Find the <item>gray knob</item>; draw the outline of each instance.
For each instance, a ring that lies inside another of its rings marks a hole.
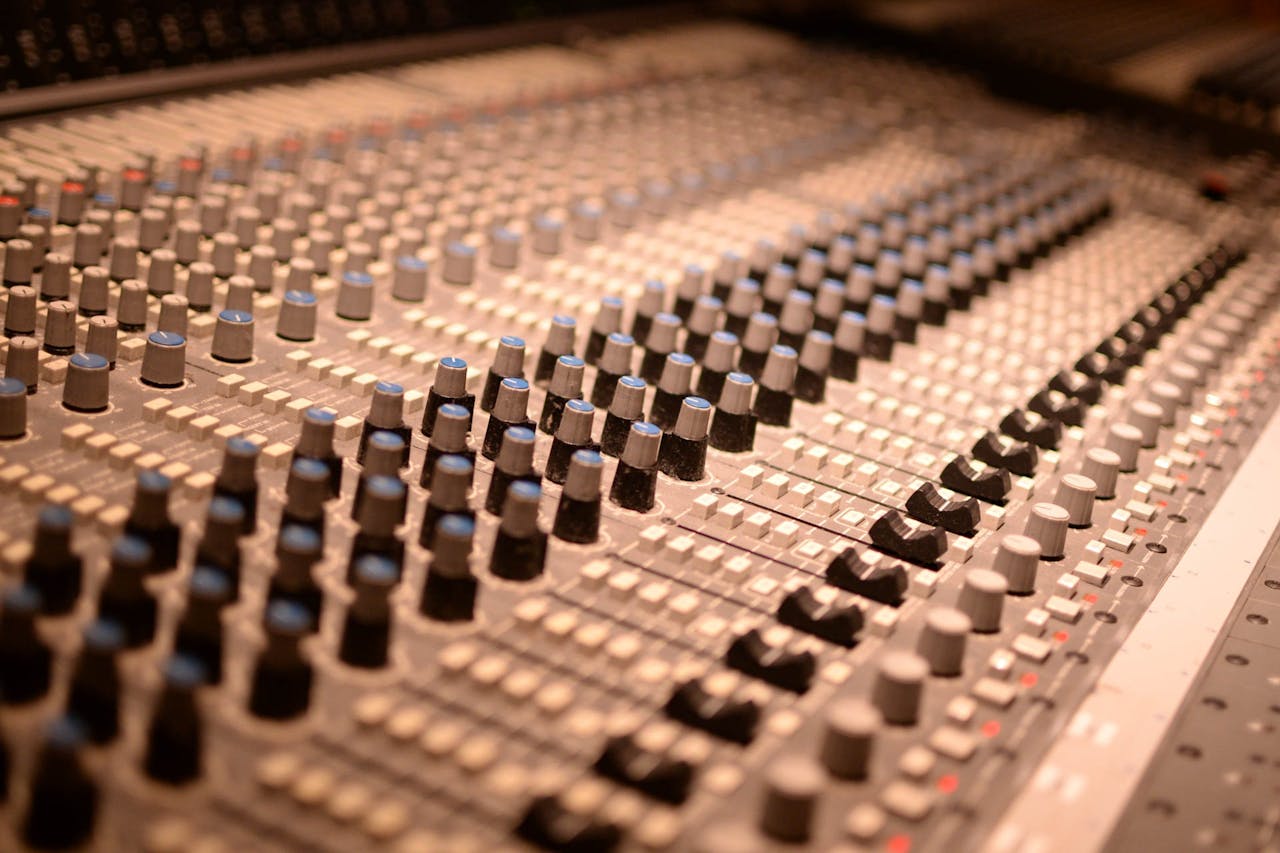
[[[1148,390],[1152,401],[1160,407],[1162,413],[1161,424],[1165,426],[1173,426],[1176,422],[1178,408],[1182,402],[1182,392],[1178,386],[1168,381],[1161,380],[1151,383]]]
[[[14,238],[6,242],[3,278],[4,285],[10,287],[17,285],[30,285],[32,280],[35,260],[35,247],[31,240],[20,238]]]
[[[159,297],[172,293],[174,289],[176,262],[176,254],[170,249],[157,249],[151,253],[147,281],[147,289],[153,295]]]
[[[252,314],[243,311],[223,310],[218,316],[215,326],[211,349],[212,357],[218,360],[231,363],[242,363],[252,360],[254,351],[254,319]]]
[[[20,285],[9,288],[7,296],[7,305],[4,318],[4,336],[9,337],[34,335],[36,330],[37,306],[37,293],[31,286]]]
[[[472,283],[475,273],[475,249],[460,241],[453,241],[446,246],[444,252],[442,275],[444,281],[451,284],[468,285]]]
[[[173,332],[155,331],[148,336],[141,367],[141,379],[144,383],[155,387],[168,388],[183,385],[185,375],[186,341],[184,336]]]
[[[250,251],[250,258],[247,273],[248,277],[253,281],[255,289],[259,292],[268,293],[273,289],[275,279],[276,253],[272,247],[265,245],[254,245]]]
[[[76,266],[83,267],[97,264],[102,256],[105,243],[101,227],[96,224],[88,222],[81,222],[75,229],[72,246],[72,257]]]
[[[339,286],[335,309],[337,316],[343,319],[361,321],[369,320],[372,314],[374,299],[374,285],[372,277],[366,272],[349,270],[343,273]]]
[[[1112,425],[1109,430],[1106,441],[1106,448],[1114,452],[1119,458],[1118,471],[1127,473],[1136,471],[1139,453],[1142,442],[1142,434],[1140,429],[1132,424],[1122,423]]]
[[[558,254],[560,250],[563,225],[558,219],[545,215],[537,217],[533,224],[533,244],[534,250],[541,254],[550,255]]]
[[[971,619],[958,609],[943,607],[934,607],[927,612],[917,643],[917,652],[928,662],[931,673],[936,676],[950,677],[958,675],[962,672],[967,637],[972,629]]]
[[[519,233],[507,228],[496,228],[491,235],[490,254],[490,264],[496,268],[503,269],[515,269],[518,265],[522,238]]]
[[[5,362],[5,377],[20,380],[29,392],[34,392],[38,385],[38,371],[39,343],[34,337],[21,336],[10,339]]]
[[[214,270],[211,264],[200,260],[189,265],[186,293],[189,305],[194,310],[201,312],[209,311],[212,306]]]
[[[109,261],[110,278],[114,281],[119,282],[136,277],[138,268],[138,248],[136,240],[130,237],[117,237],[112,243]]]
[[[975,633],[997,633],[1000,629],[1005,596],[1009,590],[1009,586],[1004,575],[989,569],[975,568],[966,572],[957,603],[958,608],[967,616]]]
[[[1140,400],[1134,404],[1130,411],[1129,422],[1141,432],[1141,446],[1145,448],[1152,448],[1156,446],[1160,427],[1164,417],[1162,407],[1150,400]]]
[[[1082,473],[1094,481],[1096,488],[1096,498],[1102,500],[1109,500],[1115,497],[1119,469],[1121,461],[1119,455],[1114,451],[1104,447],[1094,447],[1087,452],[1082,467]]]
[[[252,313],[254,308],[254,296],[255,292],[252,279],[245,276],[237,275],[231,276],[227,283],[225,301],[223,307],[228,310]]]
[[[1088,528],[1092,523],[1093,506],[1097,490],[1096,483],[1083,474],[1073,473],[1064,475],[1059,484],[1054,500],[1055,504],[1066,509],[1069,516],[1069,526],[1073,528]]]
[[[69,299],[71,286],[71,266],[70,259],[64,254],[51,252],[45,256],[40,288],[40,299],[46,302],[50,302]]]
[[[397,261],[393,277],[392,294],[393,298],[405,301],[416,302],[422,302],[426,296],[428,280],[428,266],[426,262],[411,255],[403,255]]]
[[[148,293],[146,285],[137,279],[130,279],[121,283],[120,287],[116,313],[116,319],[122,331],[131,332],[137,332],[146,329],[148,305],[147,299]]]
[[[1187,406],[1192,402],[1194,393],[1197,388],[1204,384],[1205,378],[1201,369],[1189,361],[1179,361],[1172,364],[1169,368],[1167,374],[1168,381],[1180,390],[1180,403]]]
[[[20,380],[10,375],[0,380],[0,440],[13,440],[23,437],[26,431],[28,387]]]
[[[80,412],[97,412],[105,410],[109,404],[109,365],[106,359],[99,355],[91,353],[78,353],[70,356],[63,389],[63,405],[70,410]]]
[[[925,680],[929,671],[928,662],[914,652],[900,650],[890,650],[882,656],[872,691],[872,701],[886,722],[895,725],[914,725],[917,721]]]
[[[286,292],[278,314],[276,332],[277,336],[285,340],[302,342],[314,340],[317,318],[317,299],[313,293],[303,291],[291,290]]]
[[[601,205],[594,201],[583,201],[574,208],[572,215],[574,235],[579,239],[585,241],[594,241],[599,239],[603,211]]]
[[[154,254],[163,244],[167,235],[169,223],[164,211],[149,207],[139,214],[139,230],[138,234],[139,246],[142,251],[150,251]]]
[[[1000,542],[993,566],[994,571],[1005,578],[1010,595],[1027,595],[1034,592],[1036,576],[1041,552],[1039,542],[1027,536],[1018,534],[1011,534],[1005,536]]]
[[[824,717],[825,724],[821,746],[821,759],[829,773],[839,778],[855,780],[866,778],[875,736],[881,725],[881,715],[869,702],[860,697],[844,697],[833,702],[827,707]]]
[[[1066,536],[1070,519],[1068,511],[1057,504],[1046,502],[1040,502],[1033,505],[1024,532],[1029,537],[1035,540],[1040,546],[1041,560],[1056,560],[1064,556]]]
[[[775,759],[766,772],[764,800],[761,808],[760,827],[768,835],[783,841],[803,842],[809,839],[819,797],[827,784],[827,778],[820,765],[813,759],[803,755],[791,754]]]
[[[189,264],[198,261],[201,235],[198,222],[187,219],[176,223],[173,246],[178,263]]]
[[[227,278],[237,273],[237,260],[238,242],[235,235],[229,232],[219,232],[213,236],[213,246],[210,259],[216,275],[223,278]]]
[[[54,355],[69,355],[75,351],[76,339],[76,309],[72,303],[65,301],[55,301],[47,306],[46,321],[42,345],[44,350]]]
[[[157,321],[157,330],[170,332],[184,336],[187,336],[188,302],[186,297],[174,293],[170,293],[161,297],[159,313]]]
[[[81,285],[77,298],[77,306],[79,313],[83,316],[93,316],[107,313],[108,304],[109,282],[107,272],[103,267],[92,266],[84,269],[81,275]]]
[[[114,369],[118,346],[118,325],[116,319],[106,316],[96,316],[89,319],[84,351],[99,355],[106,359],[109,365]]]

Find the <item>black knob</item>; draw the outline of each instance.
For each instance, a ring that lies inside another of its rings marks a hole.
[[[542,387],[553,379],[557,361],[565,356],[572,356],[576,337],[576,321],[572,316],[557,315],[552,318],[545,343],[540,353],[535,367],[534,382]]]
[[[751,411],[760,423],[785,427],[790,425],[793,406],[793,390],[799,364],[796,351],[789,346],[775,345],[769,351],[759,379],[759,388]]]
[[[614,394],[610,403],[601,434],[601,450],[605,455],[618,456],[623,452],[629,433],[631,425],[642,417],[645,393],[648,387],[643,379],[635,376],[623,376],[617,382]]]
[[[862,554],[853,548],[847,548],[829,563],[825,576],[828,583],[873,601],[895,607],[900,605],[907,590],[909,581],[905,568],[898,561],[885,558],[877,554]]]
[[[362,469],[352,504],[351,518],[359,518],[363,497],[369,480],[375,477],[384,476],[398,478],[401,459],[405,458],[406,445],[403,439],[394,432],[379,430],[372,433],[366,446],[366,451],[362,464]]]
[[[510,486],[518,480],[525,480],[538,485],[541,479],[533,467],[535,440],[533,431],[525,427],[512,427],[505,431],[486,495],[485,508],[490,513],[497,514],[501,512]]]
[[[1002,467],[991,466],[981,462],[977,465],[971,460],[958,456],[946,465],[940,477],[941,484],[954,491],[971,496],[988,503],[1003,505],[1011,488],[1010,472]]]
[[[258,447],[247,439],[236,435],[226,442],[221,468],[214,484],[214,495],[229,497],[238,501],[243,509],[242,530],[244,534],[251,534],[256,527],[258,500],[258,487],[256,475],[256,467],[259,455]]]
[[[434,429],[430,437],[420,476],[420,484],[423,488],[430,489],[434,488],[433,477],[438,460],[446,455],[456,455],[464,457],[474,465],[476,452],[468,446],[468,437],[472,415],[462,404],[452,403],[445,403],[440,408],[435,418]]]
[[[148,542],[152,550],[152,572],[166,572],[176,567],[180,541],[180,529],[172,520],[169,513],[169,500],[173,485],[168,477],[155,471],[143,471],[137,477],[133,505],[124,527],[126,534],[134,535]]]
[[[437,413],[442,405],[449,403],[460,405],[468,412],[467,433],[471,427],[471,418],[476,404],[475,395],[466,391],[468,365],[466,361],[454,356],[448,356],[441,359],[437,367],[435,378],[427,397],[420,429],[423,435],[431,438]]]
[[[178,653],[167,662],[164,673],[164,683],[154,709],[148,730],[144,767],[148,776],[156,781],[172,785],[182,785],[195,779],[201,774],[203,745],[202,719],[196,701],[196,692],[205,679],[203,669],[198,661]]]
[[[353,540],[347,574],[348,583],[353,578],[356,563],[365,554],[379,554],[388,557],[398,567],[403,566],[404,544],[397,534],[397,528],[403,523],[407,504],[407,489],[403,482],[394,477],[376,476],[368,479],[359,517],[357,521],[359,528]]]
[[[922,522],[941,527],[946,530],[961,536],[971,536],[976,532],[980,517],[980,510],[976,500],[971,497],[944,496],[933,484],[925,482],[906,501],[906,509],[912,517]]]
[[[285,488],[285,502],[281,515],[281,527],[292,524],[305,526],[314,530],[323,542],[325,534],[326,503],[330,496],[330,470],[319,458],[295,457],[287,476]]]
[[[43,850],[60,850],[72,848],[84,843],[92,836],[97,814],[98,800],[97,786],[87,773],[81,755],[85,734],[83,725],[73,718],[63,717],[54,721],[46,731],[37,759],[30,787],[29,804],[22,828],[23,841],[31,847]]]
[[[744,373],[735,372],[728,374],[715,412],[713,416],[709,433],[709,444],[715,449],[735,453],[745,452],[753,449],[757,417],[752,411],[752,396],[756,386],[751,377]]]
[[[71,676],[67,702],[67,713],[83,724],[87,738],[93,743],[102,744],[113,740],[119,732],[119,705],[121,686],[117,655],[123,647],[124,633],[116,623],[98,618],[84,630],[83,644]]]
[[[302,605],[290,601],[276,600],[268,605],[265,622],[267,645],[259,656],[252,674],[249,707],[251,713],[261,718],[280,721],[292,719],[305,713],[310,703],[313,678],[313,668],[301,650],[301,641],[313,630],[310,615]]]
[[[36,619],[41,609],[40,595],[36,589],[25,585],[12,588],[4,594],[3,609],[0,613],[0,701],[7,705],[23,704],[40,698],[48,692],[50,684],[52,653],[36,631]]]
[[[119,623],[124,633],[125,648],[136,648],[150,643],[155,635],[157,616],[157,603],[144,585],[152,559],[150,546],[138,537],[125,535],[116,539],[111,550],[108,573],[99,595],[98,616]]]
[[[574,399],[566,403],[548,455],[545,474],[548,479],[557,484],[563,484],[567,475],[571,457],[578,449],[594,449],[592,437],[596,407],[582,399]]]
[[[42,508],[38,516],[31,553],[25,569],[24,582],[39,592],[43,610],[46,614],[57,615],[66,613],[74,607],[82,588],[83,565],[80,557],[71,550],[71,539],[75,516],[66,506],[48,505]]]
[[[538,514],[542,491],[539,485],[530,481],[516,480],[510,484],[502,510],[502,520],[494,540],[489,568],[494,575],[508,580],[521,581],[531,580],[542,574],[546,560],[547,534],[538,527]]]
[[[300,458],[312,459],[324,465],[329,473],[329,496],[333,497],[339,495],[342,472],[342,460],[333,449],[336,429],[336,416],[332,411],[314,407],[308,409],[304,414],[299,437],[292,459],[296,462]]]
[[[657,465],[662,433],[656,425],[648,422],[637,421],[631,424],[626,444],[620,456],[610,491],[610,500],[623,508],[639,512],[649,512],[654,506],[658,470]]]
[[[196,563],[218,569],[227,577],[233,601],[239,598],[242,554],[239,541],[243,528],[244,510],[239,501],[232,498],[219,496],[210,501],[206,515],[204,529],[196,554]]]
[[[375,384],[368,414],[364,421],[357,451],[357,462],[363,465],[370,437],[377,431],[389,431],[399,436],[402,440],[400,467],[408,466],[409,459],[409,447],[411,439],[411,430],[403,421],[404,398],[404,388],[399,384],[381,381]]]
[[[392,611],[389,597],[399,579],[399,570],[395,563],[381,555],[369,554],[360,558],[355,567],[353,582],[355,597],[346,613],[339,648],[339,658],[348,665],[368,669],[380,668],[387,663],[392,629]]]
[[[709,427],[712,415],[712,408],[709,402],[699,397],[690,396],[683,399],[672,430],[663,435],[660,448],[658,465],[660,470],[667,475],[683,481],[696,481],[704,476]]]
[[[323,594],[314,577],[313,568],[323,557],[322,540],[313,528],[299,525],[287,525],[282,527],[276,546],[277,567],[271,579],[268,592],[268,603],[282,599],[296,602],[307,611],[313,626],[319,625],[323,600]]]
[[[564,541],[579,544],[590,544],[597,540],[599,531],[601,500],[600,494],[603,475],[603,458],[595,450],[581,449],[573,454],[558,504],[552,531],[554,536]]]
[[[474,511],[469,508],[468,495],[474,473],[474,466],[467,458],[456,455],[447,455],[439,458],[434,464],[435,474],[420,528],[419,543],[423,548],[432,549],[439,520],[448,515],[460,515],[474,520]]]
[[[473,620],[477,588],[477,582],[469,566],[475,527],[473,519],[460,515],[445,515],[437,521],[433,542],[433,557],[428,567],[420,604],[422,615],[438,621],[456,622]]]
[[[750,698],[726,696],[708,691],[700,682],[693,680],[682,684],[674,690],[664,708],[667,715],[678,721],[707,732],[720,739],[745,745],[753,740],[761,715],[761,707]]]
[[[929,566],[937,564],[947,549],[947,534],[940,528],[929,525],[909,522],[898,510],[888,509],[871,526],[869,531],[873,542],[878,549],[918,565]]]
[[[726,653],[725,664],[732,668],[791,692],[802,694],[808,691],[816,669],[816,658],[810,650],[791,649],[771,644],[759,629],[752,629],[734,639]]]
[[[525,341],[517,336],[502,336],[499,341],[493,361],[486,375],[486,379],[480,401],[480,408],[486,412],[492,412],[503,380],[509,378],[524,378]]]
[[[817,598],[811,589],[803,587],[790,593],[782,600],[776,614],[779,622],[843,647],[852,648],[857,642],[856,636],[863,626],[863,613],[855,604],[824,603]]]
[[[538,423],[538,429],[544,433],[554,435],[557,431],[566,406],[570,401],[582,399],[582,386],[584,374],[584,361],[572,355],[562,355],[555,361]]]
[[[223,640],[222,615],[224,608],[235,600],[235,590],[226,572],[211,566],[196,565],[188,583],[186,607],[175,632],[174,651],[199,663],[206,683],[215,684],[222,682]]]
[[[527,415],[530,390],[529,383],[523,379],[509,376],[500,383],[491,415],[487,424],[482,446],[482,454],[491,461],[496,459],[506,431],[513,427],[524,427],[532,431],[535,426]]]

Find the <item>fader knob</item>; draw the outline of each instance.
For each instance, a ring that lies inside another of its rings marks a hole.
[[[828,782],[822,767],[813,759],[803,755],[787,754],[774,760],[766,772],[764,800],[761,807],[760,828],[769,836],[787,842],[803,842],[809,839],[819,799]]]
[[[926,677],[929,672],[929,663],[916,653],[902,650],[889,650],[882,657],[872,690],[872,701],[887,723],[894,725],[913,725],[917,722]]]
[[[252,360],[254,352],[254,316],[248,312],[227,309],[220,312],[216,321],[211,348],[212,357],[220,361],[231,363],[243,363]]]
[[[103,411],[109,407],[109,375],[110,367],[107,359],[100,355],[89,353],[77,353],[70,357],[64,384],[62,400],[64,407],[73,411],[89,413]]]
[[[1115,497],[1119,469],[1121,462],[1120,456],[1114,451],[1103,447],[1093,447],[1086,454],[1081,473],[1093,481],[1096,487],[1095,497],[1099,500],[1109,500]]]
[[[841,779],[857,780],[866,778],[875,736],[881,725],[881,715],[871,703],[860,697],[844,697],[829,703],[824,715],[824,729],[820,749],[821,759],[829,773]]]
[[[1008,583],[1003,575],[993,570],[977,568],[966,572],[957,603],[957,608],[967,616],[975,633],[994,633],[1000,630],[1004,599],[1009,589]]]
[[[1036,541],[1040,548],[1041,560],[1051,561],[1060,559],[1064,556],[1066,536],[1071,516],[1064,507],[1048,502],[1040,502],[1033,505],[1024,530],[1025,535]]]
[[[171,332],[155,331],[148,336],[141,367],[141,379],[144,384],[160,388],[174,388],[182,385],[185,378],[186,341],[183,335]]]
[[[0,380],[0,440],[12,440],[22,438],[26,433],[28,388],[26,384],[19,379],[10,376]]]
[[[956,608],[936,607],[928,611],[918,639],[917,653],[928,662],[932,675],[950,677],[959,675],[962,670],[967,637],[972,628],[972,622],[966,614]]]

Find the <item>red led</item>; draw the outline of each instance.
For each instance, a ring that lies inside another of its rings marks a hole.
[[[1097,595],[1093,593],[1089,593],[1084,595],[1082,599],[1085,603],[1090,604],[1096,603],[1097,599]]]
[[[1069,634],[1065,631],[1059,631],[1053,634],[1053,638],[1056,642],[1061,643],[1066,642],[1069,638]]]
[[[987,738],[993,738],[999,735],[1001,728],[1001,724],[999,720],[990,720],[982,724],[980,730],[983,736]]]
[[[1026,672],[1020,678],[1020,682],[1022,686],[1029,689],[1035,687],[1038,682],[1038,674],[1034,672]]]
[[[1157,506],[1162,509],[1167,508],[1168,504],[1167,500],[1161,500],[1157,502]],[[1179,476],[1181,476],[1185,478],[1185,474]]]
[[[909,853],[912,845],[911,838],[905,835],[895,835],[886,840],[886,850],[890,853]]]
[[[20,203],[18,198],[11,196],[5,195],[0,197],[0,207],[17,207]]]
[[[126,168],[122,174],[123,178],[128,181],[146,181],[146,173],[142,170],[134,168]]]
[[[1111,560],[1109,565],[1114,569],[1119,569],[1123,568],[1124,564],[1123,560],[1117,559]]]
[[[65,193],[84,192],[84,184],[76,181],[66,181],[61,184],[61,190]]]
[[[1142,537],[1146,535],[1148,531],[1146,528],[1137,528],[1133,531],[1136,537]]]
[[[958,778],[953,774],[945,774],[937,780],[936,786],[939,791],[945,794],[953,793],[958,787]]]

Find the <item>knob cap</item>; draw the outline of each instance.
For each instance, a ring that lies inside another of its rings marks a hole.
[[[1081,473],[1096,484],[1095,498],[1102,500],[1109,500],[1115,497],[1118,474],[1121,462],[1119,455],[1112,450],[1102,447],[1093,447],[1086,454]]]
[[[920,633],[917,648],[918,654],[927,661],[932,675],[947,677],[959,675],[962,670],[967,637],[973,626],[968,616],[958,609],[943,607],[934,607],[926,614],[925,621]]]
[[[1027,595],[1034,592],[1036,575],[1041,552],[1038,541],[1028,536],[1017,534],[1009,534],[1001,540],[993,566],[994,571],[1005,578],[1009,593],[1015,595]]]
[[[969,619],[974,633],[995,633],[1000,630],[1004,598],[1009,589],[1008,583],[1003,575],[996,571],[978,568],[967,571],[956,605]]]
[[[69,359],[63,392],[63,406],[73,411],[89,413],[104,411],[109,407],[109,364],[106,358],[96,354],[86,353],[77,353]]]
[[[254,319],[251,313],[228,309],[220,312],[217,319],[213,336],[211,351],[213,358],[230,363],[243,363],[252,360],[254,352]]]
[[[155,331],[148,336],[141,369],[141,379],[145,384],[161,388],[171,388],[181,386],[185,379],[186,340],[182,335],[173,332]]]
[[[829,782],[820,765],[808,756],[792,754],[775,759],[766,772],[765,791],[760,817],[760,828],[769,836],[788,842],[803,842],[809,839],[819,797]]]
[[[1041,559],[1051,561],[1064,557],[1066,536],[1071,516],[1064,507],[1048,502],[1040,502],[1033,505],[1024,533],[1039,544]]]
[[[890,650],[882,656],[872,691],[872,701],[886,722],[895,725],[914,725],[918,718],[925,680],[929,672],[929,663],[916,653],[900,650]]]
[[[881,725],[880,713],[869,702],[860,697],[845,697],[832,702],[827,708],[824,718],[824,730],[821,745],[821,760],[830,774],[843,779],[858,780],[866,777],[875,736]]]

